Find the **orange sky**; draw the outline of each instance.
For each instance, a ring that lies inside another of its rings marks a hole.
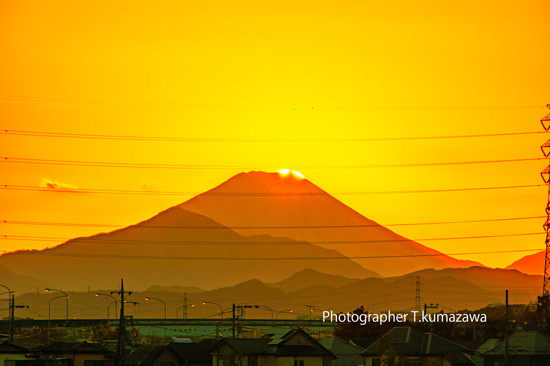
[[[433,136],[538,131],[550,99],[548,64],[550,57],[549,3],[541,0],[532,1],[390,2],[351,1],[205,2],[75,2],[4,1],[0,3],[0,43],[3,55],[0,59],[0,129],[99,134],[252,139],[252,142],[153,142],[92,140],[0,135],[1,157],[94,161],[233,166],[237,168],[181,170],[76,167],[1,163],[0,184],[38,186],[47,179],[82,188],[202,192],[241,171],[294,169],[365,216],[383,224],[543,216],[547,195],[545,187],[472,192],[364,195],[334,193],[456,188],[539,184],[545,161],[455,166],[396,168],[343,168],[352,165],[448,162],[542,157],[539,147],[550,135],[532,135],[490,138],[368,142],[311,142],[303,139]],[[107,195],[0,190],[0,219],[129,225],[191,197],[179,196]],[[398,227],[395,231],[412,239],[542,232],[542,219],[487,223]],[[446,253],[544,248],[544,238],[540,236],[419,242]],[[1,225],[1,235],[69,237],[96,233],[98,228]],[[504,266],[527,253],[469,256],[490,266]],[[51,242],[2,240],[0,249],[41,248],[55,244]],[[294,142],[258,142],[253,139],[298,139]]]

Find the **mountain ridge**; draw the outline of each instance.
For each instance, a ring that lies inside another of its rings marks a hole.
[[[384,276],[394,276],[425,268],[467,267],[481,264],[471,261],[458,260],[402,236],[367,218],[335,198],[328,193],[309,181],[292,174],[271,173],[252,171],[237,174],[219,185],[177,206],[209,217],[235,230],[242,235],[268,235],[306,241],[327,248],[334,248],[363,266]],[[384,257],[382,258],[360,258],[362,257]]]

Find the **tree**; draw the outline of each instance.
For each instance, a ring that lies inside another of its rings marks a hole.
[[[101,323],[101,324],[94,325],[91,329],[90,339],[94,342],[104,345],[106,340],[116,339],[117,335],[116,330],[111,327],[109,323],[105,324]]]

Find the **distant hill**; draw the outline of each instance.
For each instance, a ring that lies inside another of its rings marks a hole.
[[[526,256],[516,261],[510,265],[505,268],[508,269],[515,269],[527,274],[536,275],[542,275],[544,269],[545,253],[546,252],[542,251],[537,253]]]
[[[197,293],[205,291],[202,288],[187,286],[166,286],[154,285],[150,287],[145,291],[152,292],[160,292],[185,293]]]
[[[0,275],[1,283],[9,288],[18,294],[22,294],[28,292],[33,292],[42,291],[51,285],[34,277],[29,275],[17,274],[4,265],[0,265]],[[4,292],[6,290],[4,288],[0,288],[0,292]]]
[[[109,233],[71,240],[54,248],[41,251],[23,251],[0,255],[0,264],[23,273],[31,274],[56,286],[70,290],[80,290],[88,288],[117,288],[121,278],[126,278],[126,285],[136,290],[144,290],[153,285],[168,286],[172,285],[211,288],[231,285],[254,278],[270,282],[279,281],[305,268],[312,268],[334,274],[345,274],[355,277],[363,278],[373,273],[335,251],[307,243],[284,238],[275,238],[267,236],[247,238],[206,217],[174,206],[141,223]],[[329,265],[323,260],[309,260],[310,256],[316,258],[329,257],[338,259],[331,260]],[[263,260],[278,257],[305,258],[296,260]],[[253,258],[248,261],[241,258]]]
[[[410,277],[419,276],[424,279],[435,279],[449,277],[459,280],[467,281],[482,288],[498,288],[502,289],[523,288],[542,288],[542,276],[533,275],[529,275],[513,269],[495,269],[483,267],[477,267],[475,266],[467,269],[461,268],[449,268],[440,270],[428,269],[410,273],[404,277]]]
[[[183,203],[179,207],[211,218],[233,229],[242,236],[267,235],[309,242],[330,249],[335,249],[349,257],[372,257],[381,256],[386,258],[354,258],[357,263],[384,276],[395,276],[426,268],[468,267],[481,264],[475,262],[455,259],[401,236],[358,213],[309,181],[290,174],[258,172],[253,171],[236,175],[220,185]],[[329,262],[326,267],[332,266],[336,262]],[[340,273],[346,276],[355,276],[351,274]]]
[[[305,269],[281,281],[269,284],[272,287],[288,291],[293,291],[309,287],[316,285],[320,285],[334,287],[336,288],[358,281],[358,279],[353,279],[338,275],[331,275],[310,269]],[[373,275],[368,277],[381,277],[373,272]]]
[[[267,319],[274,318],[291,318],[308,316],[309,306],[313,306],[312,317],[320,317],[323,310],[348,312],[362,305],[370,312],[393,310],[409,311],[415,307],[416,277],[420,275],[420,291],[421,309],[424,304],[438,304],[438,310],[448,311],[466,309],[479,309],[491,304],[504,302],[504,289],[510,289],[510,302],[516,304],[526,304],[535,300],[540,293],[542,280],[541,276],[526,275],[515,270],[475,268],[465,269],[427,270],[390,278],[369,278],[355,281],[339,287],[335,287],[324,284],[311,284],[311,286],[294,289],[290,278],[277,282],[291,284],[287,289],[277,288],[258,280],[249,280],[232,286],[222,287],[214,290],[188,293],[188,316],[196,318],[206,317],[215,318],[222,312],[224,317],[231,317],[232,304],[250,306],[245,311],[246,317]],[[139,302],[139,306],[127,305],[126,314],[145,318],[162,317],[165,312],[161,302],[144,300],[148,296],[153,296],[167,302],[167,317],[172,318],[182,315],[183,297],[181,292],[159,291],[135,291],[128,297],[128,301]],[[70,299],[70,317],[83,317],[94,318],[107,317],[107,309],[112,300],[106,297],[96,296],[94,292],[69,292]],[[27,316],[43,317],[48,315],[48,301],[56,295],[29,293],[17,297],[18,302],[30,305],[30,309],[24,311]],[[61,318],[65,316],[63,302],[53,302],[52,313],[54,317]],[[110,314],[114,317],[114,311],[111,305]]]

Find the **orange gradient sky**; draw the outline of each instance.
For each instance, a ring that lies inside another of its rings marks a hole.
[[[459,192],[392,194],[348,194],[354,192],[437,189],[541,184],[539,173],[547,165],[544,160],[510,163],[421,167],[363,168],[349,166],[475,161],[542,157],[539,148],[550,135],[536,134],[518,136],[400,141],[325,141],[335,139],[460,135],[541,131],[540,120],[548,111],[544,105],[550,102],[550,31],[547,25],[550,6],[547,1],[398,1],[388,2],[356,1],[247,1],[73,2],[11,1],[0,2],[0,112],[2,119],[0,129],[94,134],[239,139],[246,142],[157,142],[50,138],[0,134],[1,157],[139,163],[200,165],[201,169],[138,169],[1,163],[0,184],[38,186],[52,180],[72,187],[126,190],[204,192],[241,171],[293,169],[367,217],[384,224],[544,216],[547,194],[546,187]],[[107,195],[83,193],[0,190],[0,220],[12,220],[130,225],[151,216],[192,196]],[[418,239],[542,232],[543,218],[500,222],[394,227],[395,232],[446,253],[544,248],[542,234],[488,239],[424,241]],[[71,238],[107,229],[0,224],[0,235]],[[505,266],[529,252],[460,256],[492,266]],[[0,248],[5,251],[52,246],[55,242],[2,239]],[[232,167],[211,169],[211,165]]]

